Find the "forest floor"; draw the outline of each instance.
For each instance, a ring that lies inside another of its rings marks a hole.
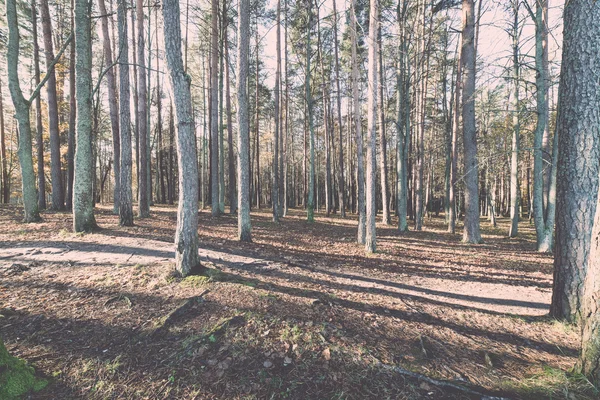
[[[364,247],[355,244],[356,219],[319,215],[313,224],[306,223],[303,211],[294,209],[280,224],[272,224],[269,210],[253,212],[253,244],[236,241],[237,221],[234,215],[213,218],[207,210],[200,213],[200,256],[209,276],[193,276],[183,279],[173,277],[173,240],[176,221],[175,207],[153,206],[151,218],[136,221],[136,227],[123,228],[107,206],[97,208],[99,231],[81,236],[71,233],[71,214],[44,212],[42,224],[20,224],[21,210],[13,206],[0,206],[0,334],[10,352],[26,360],[52,383],[31,399],[250,399],[259,398],[326,399],[399,399],[482,398],[480,394],[525,399],[544,398],[595,399],[599,393],[583,378],[569,372],[576,362],[579,345],[578,328],[552,320],[547,315],[551,294],[552,256],[535,252],[534,231],[527,221],[521,222],[519,239],[507,239],[507,220],[500,219],[498,229],[482,221],[485,244],[474,246],[460,243],[460,234],[447,234],[443,217],[426,219],[425,230],[399,235],[393,226],[377,225],[378,253],[365,257]],[[472,392],[450,389],[448,382],[467,388]],[[418,378],[410,371],[436,380]]]

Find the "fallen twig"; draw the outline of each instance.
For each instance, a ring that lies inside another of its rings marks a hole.
[[[206,290],[199,295],[189,298],[177,307],[171,311],[163,318],[161,320],[150,333],[149,336],[156,336],[161,333],[166,329],[178,318],[186,314],[189,309],[191,308],[201,300],[203,296],[207,294],[210,290]]]

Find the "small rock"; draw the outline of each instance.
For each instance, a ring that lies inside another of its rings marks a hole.
[[[284,360],[284,365],[286,366],[292,363],[293,359],[292,361],[292,358],[288,357],[285,357]]]
[[[263,364],[264,367],[266,368],[270,368],[274,365],[273,364],[270,360],[266,360]]]

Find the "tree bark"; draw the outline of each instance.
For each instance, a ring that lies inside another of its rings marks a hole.
[[[276,17],[276,68],[274,94],[274,115],[275,125],[273,143],[272,181],[271,195],[272,205],[272,217],[274,222],[279,222],[279,201],[279,146],[280,124],[281,119],[280,116],[280,82],[281,60],[281,42],[280,38],[281,24],[280,16],[281,10],[281,0],[277,0]]]
[[[380,119],[379,123],[380,127],[379,131],[380,145],[380,157],[379,162],[382,205],[382,222],[386,225],[391,225],[391,216],[389,204],[388,170],[387,163],[387,149],[386,126],[385,113],[384,90],[384,72],[382,44],[383,40],[381,33],[381,23],[378,29],[378,35],[379,39],[378,48],[379,77],[380,81],[379,88],[379,96],[380,100],[379,109],[379,115]]]
[[[132,185],[132,153],[130,103],[130,87],[128,57],[129,50],[128,45],[127,10],[127,0],[119,0],[117,12],[118,18],[119,44],[119,67],[120,129],[120,148],[121,152],[120,157],[121,164],[120,169],[119,217],[121,226],[133,226]]]
[[[109,110],[111,125],[113,148],[113,168],[114,180],[113,209],[114,213],[118,213],[119,207],[120,181],[120,149],[119,126],[119,103],[117,97],[117,89],[114,68],[109,68],[106,74],[107,82],[107,87],[109,103]],[[108,17],[104,0],[99,0],[99,11],[102,16],[101,21],[101,27],[103,39],[103,47],[105,62],[109,66],[113,64],[113,57],[108,27]]]
[[[198,245],[198,168],[190,87],[191,79],[185,72],[181,49],[181,34],[179,0],[164,0],[163,7],[165,47],[168,67],[176,110],[177,128],[177,153],[179,172],[179,194],[177,227],[175,240],[176,254],[176,268],[182,276],[186,276],[191,270],[199,265]]]
[[[463,21],[461,61],[463,70],[462,116],[463,122],[465,193],[465,215],[463,241],[469,243],[481,243],[481,239],[479,215],[479,172],[477,160],[477,137],[475,115],[475,92],[476,70],[474,33],[474,0],[463,0]]]
[[[76,84],[75,69],[75,41],[73,40],[70,47],[69,80],[69,95],[70,99],[69,120],[69,124],[67,150],[67,180],[66,203],[66,209],[72,212],[73,204],[74,163],[75,152],[76,120],[76,92],[75,88]],[[71,28],[74,32],[75,17],[74,16],[74,0],[71,0]]]
[[[519,162],[520,132],[520,108],[519,85],[520,76],[519,59],[519,37],[520,33],[519,20],[519,0],[513,0],[513,9],[514,17],[512,25],[513,53],[513,77],[514,91],[513,95],[514,103],[514,107],[512,119],[513,123],[512,148],[511,157],[510,182],[511,201],[510,208],[510,217],[511,223],[509,231],[509,237],[516,237],[518,233],[518,229],[520,202]]]
[[[55,69],[49,67],[53,62],[55,58],[53,48],[51,19],[48,4],[48,0],[41,0],[40,5],[45,57],[49,78],[46,84],[48,108],[48,121],[50,141],[51,174],[52,194],[52,209],[57,210],[64,210],[64,194],[62,180],[60,145],[59,124],[58,106],[57,95]]]
[[[2,89],[3,85],[0,78],[0,148],[1,170],[2,187],[2,191],[0,195],[1,202],[8,204],[10,201],[10,182],[7,162],[6,147],[6,137],[5,130],[4,109],[3,96]]]
[[[44,155],[43,130],[41,96],[36,96],[36,122],[37,160],[38,192],[38,205],[40,210],[46,209],[46,195]],[[32,0],[31,4],[32,22],[32,35],[33,45],[34,67],[34,82],[37,87],[40,83],[39,50],[37,27],[37,19],[36,4],[35,0]]]
[[[19,61],[20,43],[18,19],[16,4],[16,0],[6,0],[6,7],[8,34],[7,53],[6,57],[7,63],[9,89],[15,110],[15,116],[17,120],[19,129],[18,142],[18,155],[21,172],[22,182],[22,191],[24,211],[24,222],[28,223],[40,221],[38,202],[38,195],[35,184],[35,176],[33,166],[32,147],[31,130],[29,113],[30,105],[28,100],[24,98],[20,85],[19,77],[18,73],[19,69]]]
[[[211,212],[214,217],[220,215],[219,200],[219,141],[218,106],[218,59],[219,49],[218,45],[219,31],[218,26],[219,0],[212,0],[211,19],[211,83],[210,81],[211,93],[210,99],[211,105],[210,109],[211,117],[211,172]]]
[[[237,138],[238,142],[237,160],[238,188],[238,237],[240,241],[251,242],[250,200],[249,181],[250,181],[249,164],[249,116],[248,85],[247,85],[249,65],[248,55],[249,49],[249,0],[238,0],[238,42],[237,65],[237,98],[238,102],[237,106],[238,132]]]
[[[600,3],[592,0],[580,0],[567,3],[564,10],[564,38],[560,84],[559,88],[557,132],[559,142],[557,190],[556,239],[554,255],[554,274],[553,293],[550,312],[553,317],[570,321],[577,321],[582,301],[583,285],[588,267],[592,231],[596,207],[596,196],[598,192],[600,149],[600,89],[597,78],[600,73],[600,60],[597,55],[600,51]]]
[[[93,186],[94,182],[93,167],[94,162],[92,146],[92,78],[91,74],[92,60],[91,31],[91,3],[86,0],[75,0],[75,72],[76,76],[77,116],[76,144],[74,165],[73,216],[74,232],[81,232],[90,231],[96,227],[94,212]]]
[[[367,151],[366,190],[366,226],[365,249],[367,253],[374,253],[376,250],[376,216],[377,212],[376,191],[376,157],[377,153],[376,149],[377,123],[378,69],[378,29],[379,24],[378,15],[378,0],[372,0],[370,3],[370,15],[368,48],[368,89],[367,122],[368,128]]]
[[[147,102],[146,69],[142,67],[138,69],[138,119],[137,126],[139,134],[139,147],[138,180],[138,217],[145,218],[150,216],[148,193],[147,184],[148,186],[147,149],[148,144],[147,141],[148,136],[147,129]],[[136,0],[137,29],[138,35],[137,44],[138,60],[142,65],[146,57],[145,56],[144,7],[144,0]]]
[[[313,103],[311,89],[311,68],[310,64],[311,54],[311,40],[312,18],[312,0],[308,0],[307,3],[308,16],[306,40],[306,61],[305,94],[307,105],[309,136],[309,162],[308,185],[307,218],[308,222],[314,222],[315,195],[315,146],[313,112]]]

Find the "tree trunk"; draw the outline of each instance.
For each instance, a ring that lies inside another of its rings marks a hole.
[[[469,243],[481,243],[481,239],[479,215],[479,173],[477,159],[477,137],[475,115],[475,91],[476,69],[474,33],[474,0],[463,0],[463,21],[461,61],[464,74],[463,77],[462,110],[463,126],[465,182],[465,215],[463,241]]]
[[[110,66],[106,74],[107,82],[107,87],[109,103],[109,110],[111,125],[113,148],[113,166],[114,182],[113,209],[114,213],[118,213],[119,207],[120,181],[120,150],[119,127],[119,105],[117,97],[117,90],[114,69]],[[108,66],[113,65],[113,58],[109,33],[108,26],[108,17],[104,0],[99,0],[99,11],[102,16],[101,21],[101,27],[103,39],[103,48],[105,61]]]
[[[549,117],[547,81],[548,77],[547,60],[548,55],[547,40],[548,29],[547,24],[547,10],[548,4],[547,0],[537,0],[536,5],[535,19],[536,33],[535,39],[536,43],[535,58],[536,72],[536,82],[537,122],[534,134],[534,160],[533,183],[533,217],[536,230],[537,248],[539,252],[551,252],[553,248],[555,190],[550,192],[551,179],[546,179],[554,174],[557,168],[552,168],[549,174],[544,172],[545,149],[550,146],[545,145],[545,137],[549,136]],[[548,211],[552,203],[552,214]],[[551,192],[553,199],[547,198]],[[553,147],[553,155],[555,150]]]
[[[516,237],[518,232],[520,193],[519,170],[519,156],[520,134],[520,109],[519,86],[520,73],[519,68],[519,0],[513,0],[513,6],[514,18],[512,26],[513,49],[513,61],[514,107],[512,119],[513,123],[512,147],[510,176],[511,194],[510,217],[511,223],[509,231],[509,237]]]
[[[313,114],[313,103],[310,84],[311,78],[311,68],[310,64],[311,54],[311,40],[312,18],[312,0],[307,1],[308,18],[306,40],[306,61],[305,94],[307,105],[309,136],[309,161],[308,184],[307,218],[308,222],[314,222],[315,195],[315,146]]]
[[[91,31],[91,3],[86,0],[75,0],[75,62],[77,109],[76,113],[77,117],[76,144],[74,165],[73,216],[74,232],[81,232],[90,231],[96,227],[94,211],[93,186],[94,182],[93,167],[94,161],[92,147],[92,78],[91,74],[92,60]]]
[[[19,70],[19,62],[20,42],[17,9],[16,8],[16,0],[6,0],[6,8],[8,31],[7,56],[6,55],[8,73],[9,87],[15,111],[15,116],[17,120],[19,129],[18,142],[18,155],[21,172],[22,182],[22,191],[24,211],[24,223],[36,222],[40,220],[38,204],[38,196],[35,184],[35,175],[33,167],[31,130],[29,112],[30,105],[29,100],[25,99],[21,90],[18,72]]]
[[[273,143],[272,187],[271,189],[272,211],[273,222],[279,222],[279,193],[279,146],[280,124],[281,119],[280,116],[280,82],[281,60],[281,42],[280,38],[281,24],[280,16],[281,10],[281,0],[277,0],[276,19],[276,69],[275,76],[274,99],[274,115],[275,125]]]
[[[119,0],[117,12],[118,18],[119,42],[119,79],[120,87],[119,92],[120,104],[120,148],[121,152],[120,157],[121,164],[120,171],[120,185],[119,208],[120,226],[133,226],[132,185],[132,163],[130,102],[130,85],[129,76],[128,53],[127,0]]]
[[[341,109],[340,69],[338,46],[338,18],[336,4],[336,0],[333,0],[333,14],[334,18],[333,22],[334,40],[335,73],[336,93],[336,105],[339,139],[339,152],[338,189],[338,193],[340,209],[340,216],[345,219],[346,215],[346,192],[344,168],[343,135],[343,129]]]
[[[211,212],[214,217],[220,215],[219,200],[219,140],[219,136],[218,131],[219,127],[218,120],[218,59],[219,49],[218,45],[219,31],[218,26],[219,0],[212,0],[211,19],[211,80],[210,84],[211,90],[210,108],[211,118],[211,183]]]
[[[379,96],[380,100],[379,109],[379,115],[380,119],[379,123],[380,127],[379,131],[380,145],[380,158],[379,162],[380,166],[381,196],[382,200],[382,222],[386,225],[391,225],[391,216],[389,204],[388,170],[387,163],[387,150],[386,127],[385,113],[384,90],[384,72],[382,44],[383,40],[381,33],[381,23],[378,29],[378,35],[379,39],[378,48],[379,78],[380,82],[379,87]]]
[[[5,131],[4,108],[2,89],[3,85],[0,79],[0,148],[1,170],[2,190],[0,194],[0,199],[2,203],[8,204],[10,201],[10,182],[8,170],[6,150],[6,136]]]
[[[600,3],[592,0],[583,0],[566,3],[564,11],[564,39],[559,94],[557,131],[559,143],[557,189],[556,242],[554,254],[554,278],[552,302],[550,312],[553,317],[570,321],[577,321],[582,303],[582,291],[590,253],[591,236],[596,209],[599,175],[600,143],[600,88],[597,77],[600,73],[600,61],[597,55],[600,51]]]
[[[376,216],[377,212],[376,189],[376,171],[377,167],[376,163],[377,109],[378,83],[377,65],[378,63],[378,0],[373,0],[370,4],[370,16],[368,46],[368,97],[367,114],[368,124],[367,157],[366,186],[366,228],[365,249],[367,253],[375,253],[376,249]]]
[[[147,140],[148,136],[147,129],[147,104],[146,69],[142,67],[138,72],[138,102],[137,127],[139,135],[138,184],[138,217],[145,218],[150,216],[148,193],[148,179]],[[141,64],[144,64],[145,56],[144,7],[144,0],[136,0],[137,30],[138,34],[137,45],[138,59]]]
[[[46,193],[44,168],[44,154],[43,131],[41,100],[41,96],[36,96],[36,124],[37,160],[38,192],[38,205],[40,210],[46,209]],[[34,82],[37,87],[40,83],[39,50],[37,28],[37,17],[35,0],[32,0],[31,4],[32,22],[32,35],[33,45],[34,67]]]
[[[238,189],[238,237],[240,241],[251,242],[250,198],[249,183],[250,179],[249,166],[249,109],[247,80],[248,76],[249,64],[248,56],[249,48],[249,0],[238,0],[238,42],[237,65],[237,94],[238,106],[237,104],[238,133],[237,137],[238,143],[237,159]]]
[[[225,29],[224,34],[225,60],[226,65],[225,70],[226,109],[227,119],[228,145],[228,166],[229,182],[228,193],[230,209],[230,214],[237,214],[236,183],[236,175],[234,153],[234,148],[232,118],[231,96],[230,91],[230,69],[229,46],[227,29]]]
[[[44,49],[45,55],[49,78],[46,84],[48,107],[48,121],[50,141],[51,174],[52,194],[52,209],[57,210],[64,210],[64,196],[62,180],[59,127],[58,104],[57,99],[56,78],[54,68],[48,68],[55,59],[53,48],[52,31],[48,0],[41,0],[40,5],[42,27],[44,43]]]
[[[75,69],[75,41],[73,40],[70,47],[69,80],[69,95],[70,99],[69,120],[67,159],[67,180],[66,203],[66,209],[72,211],[73,205],[74,162],[76,127],[76,92],[75,88],[76,84]],[[74,12],[74,0],[71,0],[71,27],[74,32],[74,25],[75,21]]]
[[[182,276],[186,276],[191,270],[199,265],[198,248],[198,174],[197,159],[190,87],[191,78],[185,73],[181,51],[181,34],[179,0],[164,0],[163,7],[165,47],[167,61],[177,116],[177,154],[179,170],[179,194],[177,227],[175,240],[176,252],[176,268]]]
[[[356,0],[352,0],[351,5],[352,9],[351,24],[351,36],[352,48],[351,52],[352,76],[352,95],[354,107],[354,126],[356,138],[357,166],[357,201],[358,221],[357,242],[360,244],[366,244],[366,216],[364,170],[364,163],[360,99],[359,94],[359,77],[357,55],[357,31]]]

